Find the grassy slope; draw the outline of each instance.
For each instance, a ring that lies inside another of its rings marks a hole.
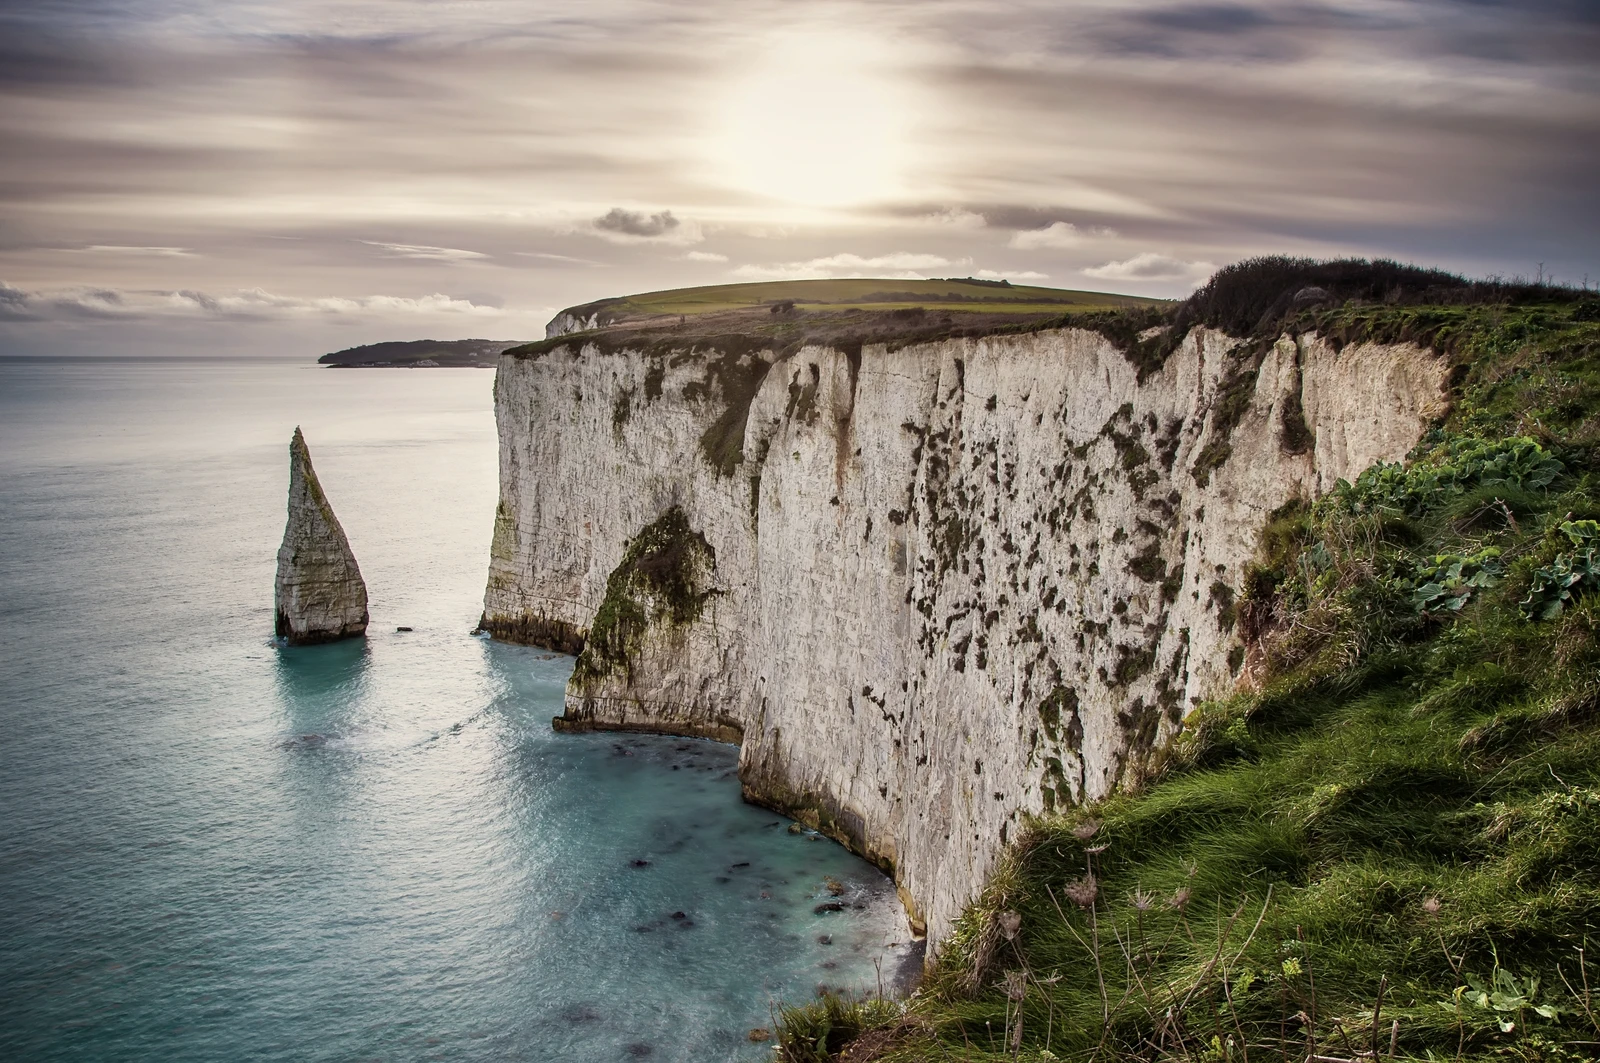
[[[1067,309],[1113,309],[1162,304],[1160,300],[1104,293],[950,280],[830,279],[746,283],[669,290],[598,301],[573,310],[585,314],[601,309],[610,317],[626,319],[656,315],[691,315],[762,306],[790,299],[808,310],[885,309],[921,306],[929,310],[975,310],[1022,313],[1060,313]],[[900,294],[910,295],[908,299],[884,298]]]
[[[959,926],[921,992],[907,1004],[825,1001],[785,1013],[782,1053],[787,1060],[845,1059],[1212,1060],[1354,1059],[1364,1051],[1400,1059],[1600,1059],[1600,967],[1583,952],[1600,919],[1600,594],[1600,523],[1600,449],[1600,303],[1565,290],[1415,285],[1410,298],[1363,299],[1336,277],[1327,300],[1296,310],[1291,297],[1305,279],[1276,260],[1234,280],[1269,290],[1251,299],[1215,281],[1176,315],[1262,337],[1303,328],[1345,338],[1420,339],[1451,355],[1459,367],[1454,412],[1420,444],[1409,467],[1377,468],[1326,500],[1277,514],[1263,532],[1259,564],[1233,611],[1265,681],[1262,691],[1203,706],[1146,787],[1033,826]]]

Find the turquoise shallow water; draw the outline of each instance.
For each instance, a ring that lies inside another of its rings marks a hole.
[[[570,658],[474,638],[495,496],[495,446],[488,371],[323,370],[290,363],[0,362],[0,975],[0,1058],[24,1060],[761,1060],[768,1052],[744,1039],[778,998],[810,997],[819,984],[864,989],[888,978],[900,952],[892,891],[882,875],[829,842],[788,831],[788,821],[739,801],[733,749],[693,740],[551,733]],[[282,530],[288,435],[303,424],[317,468],[363,567],[372,597],[372,636],[367,641],[288,651],[270,644],[272,560]],[[829,876],[846,885],[845,912],[817,914]]]

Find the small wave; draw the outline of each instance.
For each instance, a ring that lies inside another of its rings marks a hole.
[[[292,750],[300,750],[319,749],[325,747],[330,741],[338,738],[340,736],[315,733],[304,733],[292,736],[279,744],[279,749]]]

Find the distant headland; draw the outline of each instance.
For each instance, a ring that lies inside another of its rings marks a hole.
[[[465,367],[494,368],[501,352],[527,341],[493,341],[485,339],[439,340],[419,340],[382,342],[354,347],[326,354],[317,359],[319,364],[340,368],[375,367]]]

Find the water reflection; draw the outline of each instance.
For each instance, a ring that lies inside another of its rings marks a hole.
[[[274,679],[283,712],[292,729],[319,730],[323,723],[358,701],[363,693],[371,663],[371,648],[365,638],[310,646],[276,645]]]

